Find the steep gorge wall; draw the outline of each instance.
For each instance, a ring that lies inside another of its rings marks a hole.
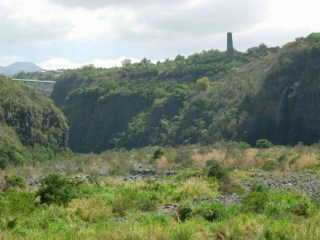
[[[25,147],[33,147],[37,145],[56,150],[67,147],[68,141],[68,126],[65,118],[63,114],[53,103],[50,99],[40,95],[22,84],[14,82],[6,78],[0,78],[0,146],[0,158],[4,159],[8,154],[17,151],[13,149],[20,149],[19,151],[26,151]]]
[[[245,53],[236,52],[236,56],[231,57],[226,54],[215,52],[197,54],[187,59],[180,57],[166,63],[154,64],[146,61],[121,68],[111,69],[103,69],[86,68],[69,72],[59,80],[53,93],[54,100],[64,111],[70,123],[70,145],[73,150],[80,152],[100,152],[115,147],[135,148],[149,145],[208,144],[223,140],[246,141],[254,145],[257,139],[265,138],[277,144],[314,143],[320,140],[320,35],[314,34],[306,38],[299,39],[281,48],[269,48],[264,45],[250,49]],[[206,88],[198,88],[196,79],[192,71],[210,74]],[[150,74],[150,69],[157,73],[155,77]]]
[[[249,140],[252,142],[260,138],[266,138],[277,144],[295,144],[299,142],[303,142],[309,144],[318,142],[320,138],[320,45],[316,38],[311,36],[304,40],[299,40],[284,47],[277,61],[266,77],[263,87],[256,97],[254,106],[251,112],[253,125],[249,128],[250,133]]]

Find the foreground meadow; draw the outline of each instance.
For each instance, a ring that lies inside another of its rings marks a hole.
[[[106,152],[100,155],[69,156],[69,161],[46,162],[18,167],[10,167],[2,172],[0,200],[0,239],[78,239],[145,240],[238,239],[320,239],[319,213],[320,182],[318,171],[320,162],[318,146],[275,147],[263,145],[259,148],[251,148],[243,144],[229,143],[208,147],[192,146],[176,148],[147,148],[139,150]]]

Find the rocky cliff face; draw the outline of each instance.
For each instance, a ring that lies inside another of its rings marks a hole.
[[[19,83],[17,83],[5,78],[0,78],[0,130],[2,131],[2,135],[0,139],[0,144],[2,148],[8,144],[7,148],[16,147],[16,145],[27,147],[33,147],[37,145],[56,150],[64,148],[67,146],[68,136],[68,126],[65,118],[62,112],[56,108],[50,99],[40,95]]]
[[[318,142],[320,138],[320,46],[320,39],[314,34],[305,39],[300,39],[287,45],[282,49],[279,57],[271,69],[268,73],[263,85],[254,102],[253,112],[251,110],[253,124],[250,129],[250,139],[253,143],[257,138],[266,138],[278,144],[294,144],[299,142],[303,142],[309,144]]]
[[[265,138],[277,144],[315,143],[320,140],[320,34],[313,34],[306,38],[301,38],[280,48],[269,48],[263,44],[244,53],[238,52],[232,56],[214,51],[194,55],[188,58],[178,57],[174,60],[156,64],[144,61],[121,68],[107,69],[84,68],[65,74],[58,82],[53,93],[54,100],[64,111],[69,120],[71,127],[70,137],[72,150],[84,152],[101,151],[114,147],[134,148],[149,145],[167,145],[203,143],[208,144],[223,140],[245,141],[255,144],[256,140]],[[197,87],[197,78],[208,76],[208,84],[202,90]]]

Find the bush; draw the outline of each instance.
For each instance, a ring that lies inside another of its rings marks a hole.
[[[5,169],[6,169],[9,164],[9,161],[7,157],[1,156],[1,152],[0,154],[0,169],[4,170]]]
[[[264,187],[260,185],[256,185],[250,193],[243,199],[242,203],[245,210],[257,213],[263,213],[267,205],[269,197],[269,193],[268,190]]]
[[[269,140],[265,139],[259,139],[258,141],[257,139],[256,146],[258,148],[265,149],[273,147],[273,145]]]
[[[117,215],[122,217],[126,215],[126,212],[130,209],[134,209],[144,211],[150,211],[155,209],[157,204],[157,199],[158,201],[156,194],[144,191],[142,191],[139,189],[132,187],[126,187],[121,189],[120,189],[112,203],[112,212]]]
[[[163,155],[164,157],[164,153],[165,154],[163,149],[160,148],[156,150],[153,154],[152,160],[155,160],[153,161],[160,159]]]
[[[11,146],[7,144],[1,144],[0,142],[0,169],[4,169],[10,164],[17,166],[17,165],[21,165],[23,162],[25,157],[22,148],[17,147],[15,146]]]
[[[227,215],[227,211],[226,207],[222,204],[217,202],[213,203],[204,203],[200,205],[196,211],[196,215],[197,214],[201,216],[208,221],[211,222],[223,220]]]
[[[207,78],[209,77],[203,77],[199,79],[196,82],[196,88],[200,91],[207,91],[209,87],[210,83],[209,79]]]
[[[285,216],[289,214],[290,213],[294,215],[304,217],[308,217],[314,212],[316,207],[315,206],[309,198],[296,193],[288,192],[280,192],[274,191],[269,194],[269,201],[266,208],[266,213],[271,216]]]
[[[21,188],[21,189],[25,188],[26,185],[25,182],[24,178],[20,176],[13,175],[11,176],[6,176],[5,179],[6,183],[5,181],[5,190],[7,190],[11,188]]]
[[[271,171],[276,170],[279,166],[278,162],[273,160],[271,160],[266,162],[265,162],[263,166],[262,167],[263,170],[267,171]]]
[[[223,168],[217,161],[211,160],[209,162],[208,160],[206,164],[207,168],[207,176],[210,177],[214,177],[219,180],[222,181],[227,181],[228,179],[229,178],[227,169]]]
[[[33,193],[23,192],[12,190],[7,191],[7,192],[0,194],[0,227],[0,229],[2,224],[1,223],[11,221],[17,218],[26,216],[27,217],[34,212],[37,208],[35,197]]]
[[[37,196],[40,197],[40,202],[43,204],[52,204],[65,205],[69,203],[76,196],[75,185],[69,180],[63,176],[58,174],[51,174],[45,178],[41,181],[41,185],[37,193]]]
[[[178,220],[182,222],[183,222],[192,217],[192,208],[190,206],[186,205],[183,205],[179,207],[177,212],[178,216]]]

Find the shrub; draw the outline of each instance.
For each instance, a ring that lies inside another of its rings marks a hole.
[[[266,162],[265,162],[263,166],[262,167],[263,170],[267,171],[271,171],[276,170],[279,166],[278,162],[273,160],[271,160]]]
[[[40,202],[43,204],[52,204],[65,205],[69,203],[76,196],[75,185],[69,180],[63,176],[58,174],[51,174],[45,178],[41,181],[41,185],[36,195],[40,198]]]
[[[191,218],[192,214],[192,208],[188,205],[183,205],[179,207],[177,212],[178,218],[178,220],[183,222],[190,218]]]
[[[257,139],[256,146],[258,148],[264,149],[268,148],[271,148],[273,145],[269,140],[265,139],[259,139],[258,141]]]
[[[156,209],[157,199],[158,201],[157,196],[153,193],[142,191],[139,189],[132,187],[127,187],[120,189],[112,203],[112,211],[117,215],[121,216],[125,216],[127,211],[130,209],[137,209],[143,211],[150,211]]]
[[[150,193],[146,192],[141,192],[136,200],[136,204],[139,210],[144,211],[151,211],[155,209],[156,205],[157,198],[155,194]]]
[[[22,147],[20,148],[16,146],[11,146],[7,144],[4,144],[0,143],[0,169],[4,169],[10,164],[17,165],[15,166],[22,164],[26,156],[24,156],[24,153]]]
[[[5,179],[6,183],[5,181],[5,190],[7,190],[11,188],[25,188],[25,182],[24,178],[20,176],[13,175],[11,176],[6,176]]]
[[[209,162],[208,160],[206,164],[207,168],[207,176],[210,177],[214,177],[221,181],[227,181],[228,179],[229,178],[227,169],[223,168],[217,161],[211,160]]]
[[[266,213],[271,216],[279,216],[283,215],[284,216],[290,214],[290,213],[296,215],[296,216],[309,217],[315,209],[315,206],[309,198],[296,193],[288,192],[280,192],[274,191],[269,194],[269,201],[266,207]]]
[[[161,158],[163,155],[164,157],[164,150],[160,148],[156,150],[153,154],[152,160],[157,160]]]
[[[217,202],[213,203],[204,203],[199,206],[196,211],[196,214],[201,216],[205,219],[210,222],[223,220],[227,215],[227,211],[226,207],[222,204]]]
[[[9,164],[9,161],[7,157],[3,156],[2,157],[0,152],[0,169],[4,170],[5,169],[6,169]]]
[[[209,87],[210,83],[208,77],[203,77],[199,79],[196,82],[196,86],[199,91],[207,91]]]
[[[250,211],[257,213],[263,213],[267,205],[269,197],[269,194],[268,190],[264,187],[260,185],[256,185],[250,193],[243,199],[242,203],[244,207],[245,210]]]

